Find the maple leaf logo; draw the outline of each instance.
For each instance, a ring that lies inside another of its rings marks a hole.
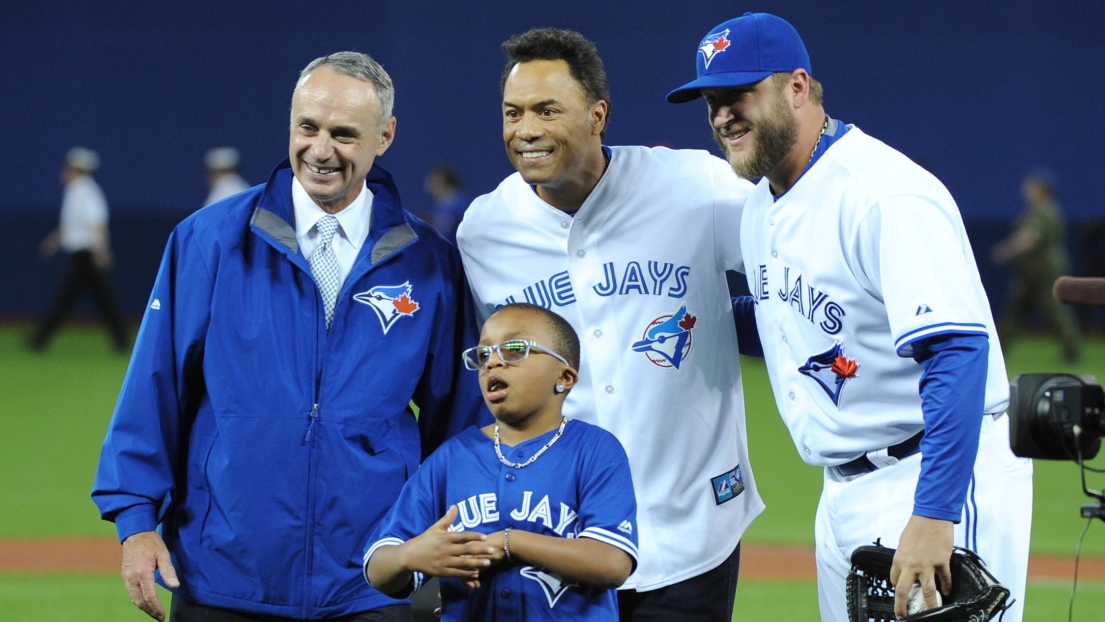
[[[419,304],[411,299],[408,294],[404,293],[403,295],[393,301],[393,304],[396,310],[401,314],[407,316],[411,316],[415,311],[419,309]]]
[[[678,326],[684,330],[689,331],[694,328],[697,318],[688,313],[678,322]]]
[[[856,362],[841,355],[837,355],[830,367],[831,371],[843,378],[851,378],[855,377],[856,371],[858,366]]]
[[[716,40],[712,42],[712,44],[716,52],[720,52],[726,50],[730,45],[730,41],[723,35]]]

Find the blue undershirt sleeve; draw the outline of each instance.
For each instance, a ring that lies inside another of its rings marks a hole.
[[[973,467],[977,452],[985,399],[985,389],[988,370],[988,337],[978,334],[942,334],[913,342],[913,358],[924,367],[919,387],[926,433],[921,442],[922,463],[920,476],[916,490],[913,514],[930,518],[960,522],[967,491],[973,476]]]
[[[755,313],[755,302],[753,297],[749,295],[731,297],[731,301],[738,340],[739,353],[743,355],[763,358],[764,354],[762,344],[759,337]]]

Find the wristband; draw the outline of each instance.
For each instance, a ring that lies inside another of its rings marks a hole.
[[[513,562],[510,552],[509,545],[509,534],[511,530],[511,527],[506,527],[504,531],[503,542],[503,546],[505,557],[508,562]]]

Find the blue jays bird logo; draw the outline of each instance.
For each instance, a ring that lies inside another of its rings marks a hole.
[[[728,39],[729,29],[725,29],[724,31],[707,35],[700,44],[698,51],[703,55],[706,69],[710,64],[716,55],[727,50],[732,42]]]
[[[520,570],[520,574],[524,577],[535,581],[541,586],[549,604],[552,609],[561,596],[571,587],[577,586],[578,584],[566,582],[563,578],[556,574],[550,573],[531,566],[525,566]]]
[[[674,315],[663,315],[653,320],[646,328],[641,340],[631,345],[633,351],[644,353],[650,362],[658,366],[678,369],[691,350],[692,340],[691,332],[695,325],[697,318],[687,312],[686,305],[681,305]]]
[[[838,342],[826,352],[810,357],[805,364],[798,369],[799,372],[816,380],[829,396],[835,404],[839,404],[839,399],[843,386],[847,380],[855,377],[858,365],[854,359],[849,359],[844,355],[843,346]]]
[[[381,323],[384,334],[388,332],[392,325],[401,317],[411,317],[421,306],[411,297],[412,287],[408,281],[400,285],[391,286],[383,285],[373,287],[367,291],[353,295],[353,300],[368,306],[375,312]]]

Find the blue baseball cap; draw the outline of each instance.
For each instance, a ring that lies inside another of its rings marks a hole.
[[[799,35],[792,25],[777,16],[765,13],[747,13],[742,16],[725,22],[710,30],[698,46],[696,57],[697,79],[670,92],[665,99],[672,103],[684,103],[700,98],[700,89],[733,87],[756,83],[777,72],[789,72],[801,68],[812,74],[809,56]]]

